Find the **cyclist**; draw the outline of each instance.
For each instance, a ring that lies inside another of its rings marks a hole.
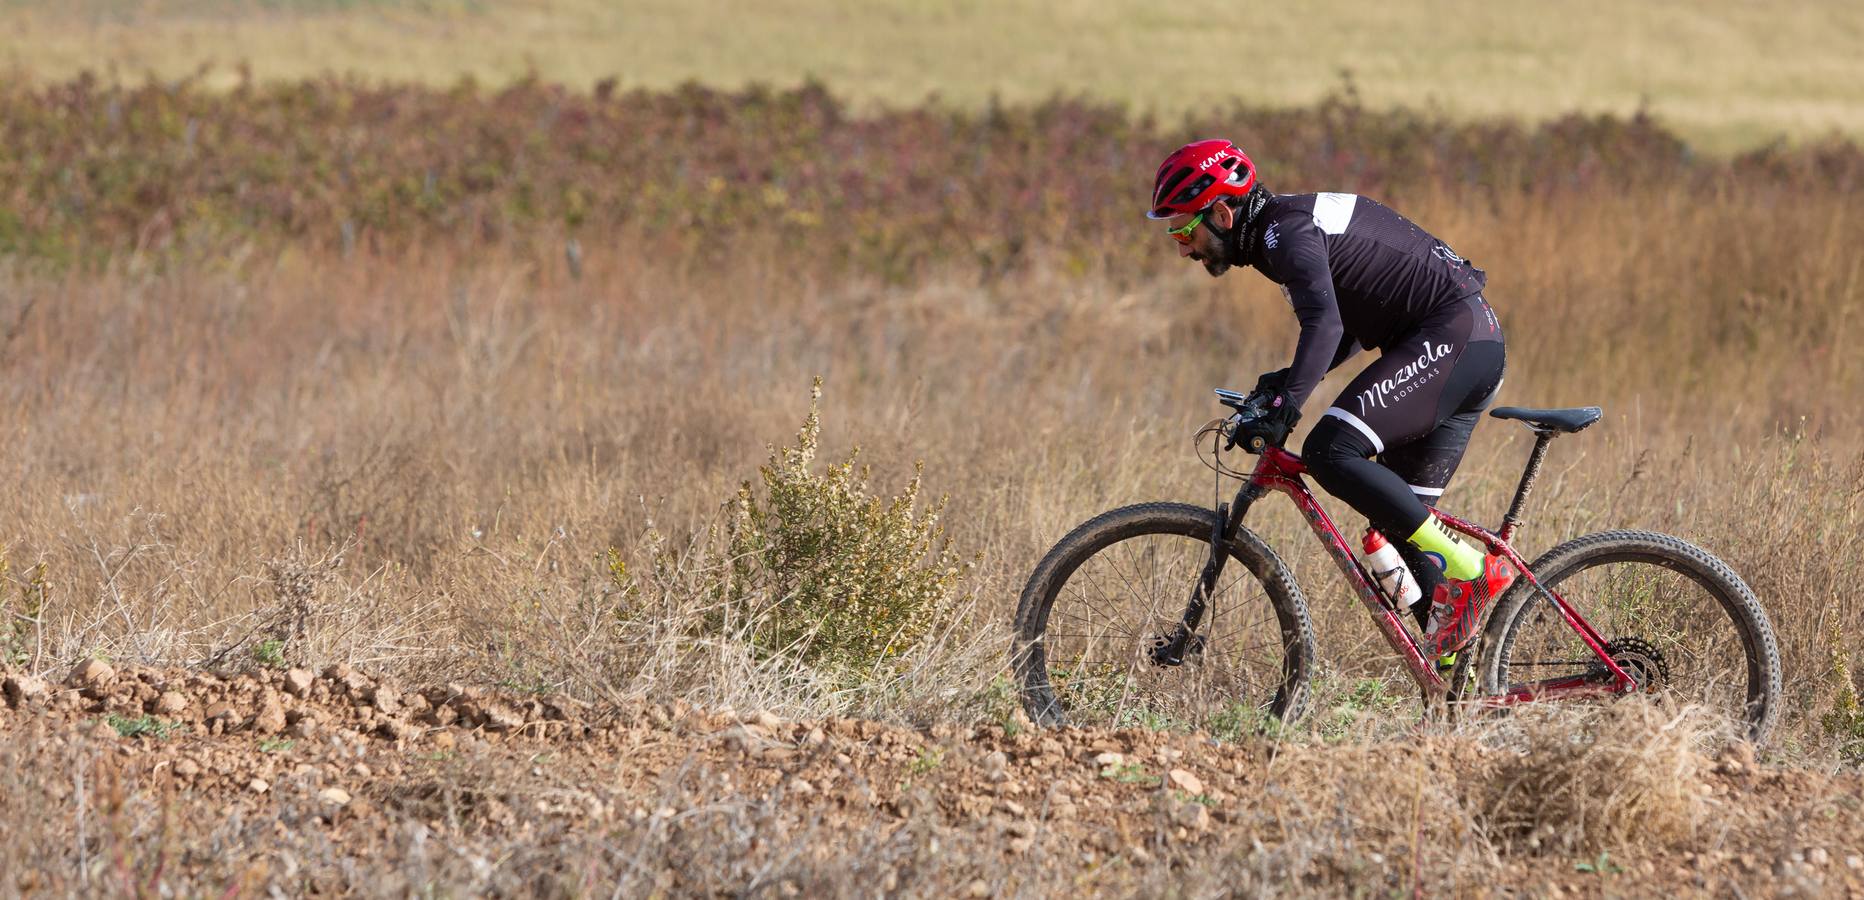
[[[1381,352],[1323,412],[1302,446],[1302,457],[1317,482],[1362,514],[1400,549],[1424,593],[1413,611],[1425,629],[1426,645],[1444,661],[1468,644],[1484,609],[1515,578],[1511,565],[1454,537],[1433,509],[1459,464],[1474,426],[1502,383],[1505,353],[1500,323],[1482,295],[1486,274],[1403,216],[1369,198],[1343,193],[1274,194],[1260,184],[1251,159],[1228,140],[1202,140],[1173,151],[1157,171],[1148,217],[1165,220],[1182,256],[1200,262],[1214,278],[1237,266],[1251,266],[1282,287],[1301,326],[1291,366],[1261,376],[1255,389],[1273,394],[1269,416],[1239,425],[1238,441],[1259,436],[1280,447],[1301,416],[1300,410],[1324,375],[1364,348]]]

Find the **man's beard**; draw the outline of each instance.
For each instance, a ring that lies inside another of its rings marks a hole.
[[[1214,278],[1223,275],[1232,267],[1231,250],[1231,235],[1229,231],[1220,229],[1213,223],[1206,223],[1217,245],[1213,254],[1208,255],[1200,251],[1191,254],[1192,258],[1202,263],[1210,276]]]

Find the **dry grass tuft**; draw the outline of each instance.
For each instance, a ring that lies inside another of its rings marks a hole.
[[[1526,752],[1504,755],[1484,777],[1473,802],[1493,835],[1508,845],[1545,853],[1585,853],[1677,845],[1694,837],[1711,809],[1705,778],[1711,763],[1698,752],[1713,727],[1695,708],[1668,709],[1633,698],[1604,707],[1561,710],[1525,724]]]

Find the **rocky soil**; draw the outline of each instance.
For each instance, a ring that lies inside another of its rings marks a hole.
[[[920,728],[849,719],[789,721],[775,714],[637,702],[603,704],[465,685],[404,686],[343,666],[223,674],[85,663],[59,682],[7,672],[0,726],[0,893],[403,893],[1011,896],[1091,893],[1198,896],[1259,893],[1622,894],[1864,895],[1864,777],[1757,763],[1742,747],[1712,759],[1661,760],[1664,787],[1628,806],[1522,804],[1520,754],[1468,733],[1420,733],[1413,744],[1219,743],[1201,736],[1144,731],[1033,730],[1017,722]]]

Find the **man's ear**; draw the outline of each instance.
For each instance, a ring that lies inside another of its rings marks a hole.
[[[1233,226],[1235,219],[1235,212],[1228,203],[1218,202],[1212,208],[1212,218],[1219,228],[1228,229]]]

